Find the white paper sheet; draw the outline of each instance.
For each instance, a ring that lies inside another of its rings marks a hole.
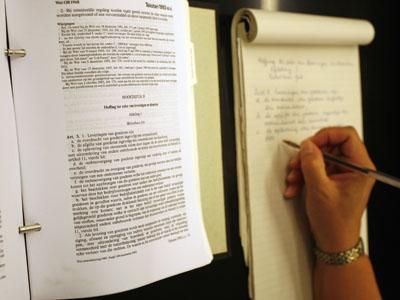
[[[188,77],[187,52],[188,43],[186,21],[187,7],[184,1],[166,1],[162,3],[151,3],[143,1],[102,1],[80,0],[78,4],[54,1],[32,2],[11,0],[7,2],[10,41],[13,47],[25,47],[28,53],[27,57],[12,64],[20,141],[25,215],[27,220],[40,222],[44,229],[39,233],[30,235],[28,239],[29,266],[33,299],[46,299],[84,297],[117,292],[133,288],[210,263],[211,256],[201,219],[194,138],[193,101]]]

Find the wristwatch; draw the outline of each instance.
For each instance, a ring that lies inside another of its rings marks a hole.
[[[332,265],[342,265],[352,263],[365,254],[363,241],[361,237],[360,238],[358,242],[354,247],[344,251],[340,252],[333,253],[325,252],[321,250],[316,247],[315,250],[315,254],[317,259],[327,264]]]

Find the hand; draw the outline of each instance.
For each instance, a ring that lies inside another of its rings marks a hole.
[[[326,252],[337,252],[346,250],[356,245],[360,235],[361,219],[369,198],[374,182],[373,178],[339,167],[325,164],[321,150],[325,151],[351,162],[368,168],[375,169],[364,145],[354,128],[348,127],[334,127],[322,129],[310,138],[302,142],[299,154],[289,162],[289,171],[287,177],[287,187],[284,193],[285,198],[293,198],[300,194],[305,183],[305,202],[307,215],[317,247]]]

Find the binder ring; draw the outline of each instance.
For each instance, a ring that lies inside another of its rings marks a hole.
[[[24,234],[36,231],[40,231],[41,229],[41,225],[38,223],[34,223],[36,224],[33,224],[25,226],[20,226],[18,229],[20,234]]]
[[[5,55],[9,57],[22,57],[26,56],[26,50],[24,49],[5,49],[4,52]]]

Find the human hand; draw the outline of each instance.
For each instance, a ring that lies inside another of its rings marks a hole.
[[[369,198],[370,193],[374,184],[374,179],[362,174],[358,173],[333,165],[325,165],[321,149],[355,164],[373,169],[375,168],[363,143],[354,128],[348,127],[332,127],[323,129],[308,139],[302,142],[300,151],[297,156],[289,162],[289,171],[286,179],[287,185],[284,196],[288,198],[298,197],[305,183],[305,206],[311,228],[317,247],[326,252],[338,252],[352,248],[358,241],[360,235],[361,219]]]

